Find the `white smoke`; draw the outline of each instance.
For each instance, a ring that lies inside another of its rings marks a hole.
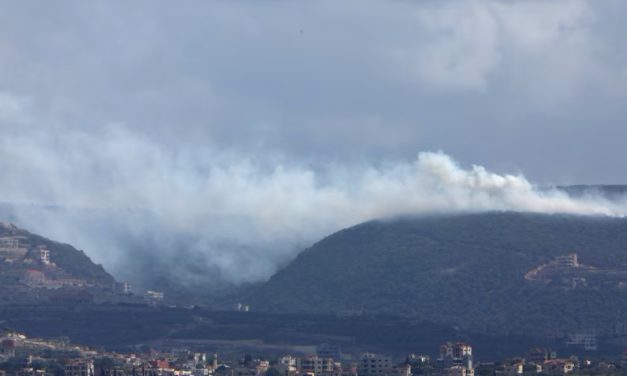
[[[556,189],[539,189],[522,176],[493,173],[480,166],[464,168],[443,152],[422,152],[415,160],[367,167],[330,167],[318,170],[292,165],[270,165],[218,152],[171,150],[121,126],[115,126],[100,134],[75,132],[53,138],[48,131],[37,134],[16,132],[0,140],[1,196],[4,202],[13,203],[17,222],[28,229],[83,248],[94,259],[119,276],[139,280],[148,266],[163,278],[176,278],[193,283],[216,280],[239,283],[267,278],[309,244],[336,230],[368,220],[403,215],[501,210],[621,216],[625,214],[627,206],[595,197],[572,198]],[[63,210],[33,210],[29,203],[58,205]]]

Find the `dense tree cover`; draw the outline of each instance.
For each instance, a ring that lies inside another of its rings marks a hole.
[[[293,262],[248,296],[254,310],[324,313],[382,313],[405,316],[449,324],[475,331],[508,334],[562,335],[573,331],[594,330],[601,334],[608,333],[618,324],[627,323],[627,289],[614,285],[573,289],[530,283],[523,278],[527,271],[560,255],[578,253],[580,261],[590,265],[624,267],[627,263],[627,219],[619,218],[501,212],[476,214],[440,215],[372,221],[335,233],[306,250]]]

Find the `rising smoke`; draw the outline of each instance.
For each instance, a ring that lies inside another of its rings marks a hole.
[[[37,135],[17,133],[0,139],[0,168],[4,171],[0,192],[3,201],[11,204],[3,208],[5,216],[30,230],[79,247],[119,278],[141,285],[174,282],[194,286],[214,282],[241,283],[266,279],[305,247],[331,232],[367,220],[401,215],[502,210],[620,216],[626,213],[627,205],[590,196],[574,198],[557,189],[539,189],[522,176],[496,174],[476,165],[465,169],[443,152],[420,152],[415,160],[371,166],[315,169],[285,164],[274,166],[213,151],[190,151],[172,150],[117,125],[99,134],[77,131],[55,138],[44,132]]]

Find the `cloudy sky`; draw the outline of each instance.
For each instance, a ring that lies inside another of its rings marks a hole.
[[[523,172],[528,178],[545,183],[627,183],[622,146],[626,138],[627,56],[622,15],[627,9],[625,1],[382,1],[358,0],[301,2],[263,1],[108,2],[58,1],[47,4],[2,0],[0,16],[0,126],[3,133],[49,133],[61,137],[75,129],[99,135],[113,124],[122,125],[142,136],[173,149],[212,148],[255,157],[293,159],[308,164],[414,158],[419,151],[443,150],[465,164],[477,163],[498,171]]]
[[[304,246],[329,232],[370,218],[421,210],[518,209],[616,214],[615,208],[537,196],[533,184],[627,183],[624,153],[627,88],[627,44],[622,40],[627,3],[621,0],[509,1],[272,1],[59,1],[42,3],[0,0],[0,167],[3,172],[0,193],[3,202],[56,204],[66,207],[154,210],[160,233],[185,234],[194,241],[184,247],[212,257],[211,265],[234,281],[242,276],[231,265],[254,264],[260,253],[274,252],[275,258],[243,280],[264,278]],[[77,223],[51,220],[55,224],[23,215],[23,224],[91,250],[93,258],[115,269],[131,247],[125,242],[103,243],[76,229]],[[142,239],[155,228],[128,229],[122,238]]]

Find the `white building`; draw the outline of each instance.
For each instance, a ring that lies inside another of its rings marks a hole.
[[[156,304],[161,302],[164,298],[164,294],[165,293],[156,291],[150,290],[149,290],[144,293],[144,301],[151,304]]]
[[[44,246],[40,246],[39,249],[39,254],[40,262],[45,265],[49,265],[50,263],[50,251]]]

